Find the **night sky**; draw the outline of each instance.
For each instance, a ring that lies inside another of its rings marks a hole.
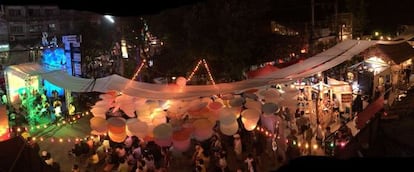
[[[103,14],[111,14],[117,16],[136,16],[156,14],[165,10],[198,3],[202,3],[209,0],[150,0],[142,1],[120,0],[106,0],[98,1],[76,0],[67,1],[63,0],[1,0],[1,4],[57,4],[64,9],[71,9],[91,11]],[[414,0],[364,0],[366,5],[366,15],[368,19],[367,29],[371,30],[375,29],[392,30],[401,24],[414,24]],[[275,19],[281,20],[298,21],[305,21],[309,22],[311,18],[310,4],[311,0],[273,0],[273,6]],[[316,18],[334,14],[333,10],[330,6],[325,4],[331,3],[336,0],[314,0],[317,5],[315,13]],[[360,0],[338,0],[338,8],[340,12],[346,10],[346,2],[353,1],[362,1]]]

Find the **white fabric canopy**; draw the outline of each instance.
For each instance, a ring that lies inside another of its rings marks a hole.
[[[359,40],[349,40],[342,42],[327,50],[303,61],[260,77],[231,83],[222,83],[214,85],[189,85],[181,87],[174,85],[145,83],[131,80],[115,74],[113,75],[97,79],[88,79],[80,78],[69,75],[64,71],[47,71],[43,69],[37,64],[27,64],[11,66],[10,68],[17,70],[28,75],[41,75],[41,77],[58,86],[76,92],[91,92],[89,91],[106,92],[112,90],[119,91],[130,96],[139,97],[156,100],[177,99],[190,99],[198,97],[205,97],[218,94],[225,94],[268,85],[271,83],[281,83],[300,78],[308,77],[333,67],[349,59],[373,45],[377,43],[386,44],[393,44],[402,41],[400,40],[384,42]],[[407,36],[402,40],[408,40],[414,37]]]

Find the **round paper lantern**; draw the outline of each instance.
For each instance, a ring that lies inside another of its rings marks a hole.
[[[202,102],[198,100],[195,101],[190,104],[190,106],[187,111],[192,114],[192,113],[196,113],[200,111],[208,105],[208,103],[206,102]]]
[[[99,98],[103,100],[114,100],[115,98],[116,97],[110,94],[102,94],[98,96],[100,97]]]
[[[140,138],[144,138],[147,134],[149,129],[148,126],[148,124],[144,122],[138,121],[137,125],[135,126],[134,127],[134,135]]]
[[[275,125],[274,125],[276,120],[276,116],[274,115],[262,115],[261,118],[261,126],[262,126],[268,130],[272,132],[273,132]]]
[[[157,108],[160,107],[159,102],[157,101],[151,100],[147,100],[145,104],[148,106],[150,111],[152,111]]]
[[[172,139],[173,145],[174,148],[178,151],[182,152],[186,151],[190,148],[191,140],[190,134],[188,131],[184,130],[180,130],[178,131],[173,133]]]
[[[262,110],[264,113],[272,114],[270,113],[276,113],[279,109],[278,105],[277,105],[274,103],[265,103],[264,105],[263,103]]]
[[[108,124],[108,131],[114,134],[125,133],[126,136],[126,130],[125,132],[126,124],[126,120],[124,118],[118,117],[112,117],[107,120]]]
[[[251,131],[255,129],[257,125],[257,123],[260,118],[260,112],[256,110],[252,109],[247,109],[243,111],[241,115],[242,115],[242,117],[241,119],[244,127],[247,131]]]
[[[246,93],[246,92],[241,95],[245,98],[249,98],[255,100],[257,100],[259,98],[256,94],[252,93]]]
[[[138,116],[138,120],[149,124],[150,123],[152,123],[152,119],[153,120],[151,116],[152,115],[140,115],[142,116]]]
[[[130,103],[135,101],[134,98],[134,97],[124,94],[123,94],[119,96],[118,95],[115,99],[115,102],[123,103],[132,104]]]
[[[237,133],[239,127],[237,121],[236,121],[232,123],[227,125],[220,124],[220,130],[224,135],[231,136]]]
[[[189,133],[189,135],[190,137],[195,129],[195,126],[194,128],[193,123],[185,123],[181,125],[181,130],[183,130],[188,133]]]
[[[104,117],[106,117],[106,113],[108,110],[108,108],[104,107],[95,107],[91,109],[91,114],[92,112],[93,116],[98,117],[106,118]]]
[[[181,87],[184,87],[186,85],[187,81],[187,79],[181,76],[176,79],[176,84]]]
[[[167,122],[166,115],[167,115],[166,112],[162,111],[157,111],[159,112],[154,112],[152,120],[152,124],[155,126],[162,124],[165,124]]]
[[[159,139],[161,140],[171,138],[172,134],[172,129],[171,125],[167,124],[161,124],[157,126],[153,129],[153,134],[155,139]]]
[[[211,129],[207,129],[202,131],[197,130],[197,132],[194,132],[193,135],[195,140],[200,141],[204,141],[210,138],[211,138],[214,133],[215,132]]]
[[[134,136],[137,131],[138,126],[137,128],[138,122],[139,122],[137,118],[129,118],[131,119],[127,119],[126,122],[126,132],[127,136]]]
[[[245,100],[243,97],[236,97],[238,98],[231,99],[229,103],[230,106],[233,107],[240,107],[244,104]]]
[[[119,143],[123,143],[126,138],[127,137],[126,132],[122,133],[112,133],[110,130],[108,133],[109,138],[113,141]]]
[[[142,114],[146,115],[150,113],[150,107],[146,104],[142,104],[144,105],[135,106],[135,110],[138,116],[142,115]]]
[[[242,121],[244,128],[248,131],[253,131],[257,126],[257,122],[259,121],[247,120],[243,118],[242,117]]]
[[[260,116],[261,113],[258,111],[254,109],[247,109],[245,110],[241,113],[242,117],[242,119],[255,121],[257,122],[259,120]]]
[[[275,89],[266,89],[268,90],[264,90],[259,93],[261,96],[269,98],[276,98],[280,97],[280,93]]]
[[[220,110],[223,106],[224,105],[220,102],[214,101],[216,102],[212,102],[208,104],[208,108],[213,111],[216,111]]]
[[[220,122],[220,124],[222,124],[226,125],[234,123],[236,120],[237,119],[233,112],[229,113],[221,113],[219,118]]]
[[[229,108],[231,109],[233,115],[237,118],[239,118],[241,110],[242,110],[242,107],[233,107]]]
[[[213,131],[212,129],[214,125],[213,123],[206,119],[197,119],[197,120],[193,122],[194,130],[193,135],[195,139],[199,141],[203,141],[208,139],[213,135]]]
[[[258,101],[247,101],[245,105],[246,108],[250,109],[254,109],[260,112],[261,110],[262,112],[262,103]]]
[[[96,131],[100,133],[104,133],[107,132],[108,128],[108,123],[106,119],[99,117],[92,117],[90,120],[90,125],[91,129]]]
[[[172,143],[172,139],[170,138],[163,139],[155,138],[154,137],[154,142],[160,146],[163,147],[171,146]]]
[[[96,107],[101,107],[105,109],[109,109],[110,105],[111,107],[112,102],[105,100],[100,100],[102,101],[97,101],[93,107],[93,108]]]
[[[108,135],[111,140],[118,143],[122,143],[125,139],[127,137],[125,129],[125,125],[126,121],[124,118],[118,117],[112,117],[107,120],[108,122]]]

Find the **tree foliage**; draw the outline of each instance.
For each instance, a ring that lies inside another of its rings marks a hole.
[[[209,0],[204,3],[197,4],[169,10],[155,16],[150,16],[148,20],[150,28],[154,34],[159,36],[165,43],[165,52],[154,61],[154,66],[160,71],[173,75],[185,75],[192,69],[199,59],[205,58],[210,66],[213,74],[216,78],[237,79],[242,79],[242,71],[249,66],[271,60],[270,52],[272,40],[268,15],[270,10],[269,6],[270,0],[259,1],[249,0],[244,1],[232,0]]]

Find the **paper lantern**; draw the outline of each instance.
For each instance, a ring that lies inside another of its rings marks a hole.
[[[209,104],[206,102],[202,102],[198,100],[194,101],[190,104],[190,106],[187,111],[192,114],[195,113],[193,114],[197,113],[207,106]]]
[[[242,117],[241,119],[244,127],[247,131],[251,131],[255,129],[257,125],[257,123],[260,118],[260,112],[256,110],[252,109],[247,109],[243,111],[241,115],[242,115]]]
[[[172,143],[172,139],[170,138],[163,139],[155,138],[154,137],[154,142],[160,146],[163,147],[171,146]]]
[[[243,118],[242,117],[242,121],[244,128],[248,131],[252,131],[257,127],[257,123],[258,121],[247,120]]]
[[[212,102],[208,104],[208,108],[213,111],[216,111],[220,110],[223,106],[224,105],[220,102],[214,101],[216,102]]]
[[[214,133],[215,132],[211,129],[207,129],[202,131],[197,130],[197,132],[194,132],[193,135],[195,140],[200,141],[204,141],[210,138],[211,138]]]
[[[260,118],[260,114],[261,114],[260,112],[254,109],[248,109],[244,110],[241,114],[242,115],[242,119],[255,121],[257,122]]]
[[[108,135],[111,140],[118,143],[122,143],[125,139],[127,137],[126,130],[126,121],[124,118],[118,117],[112,117],[107,120],[108,124]]]
[[[231,99],[229,103],[230,106],[233,107],[239,107],[243,106],[243,105],[245,101],[246,100],[242,97],[236,97],[238,98]]]
[[[144,138],[147,134],[149,129],[148,128],[148,124],[144,122],[138,121],[137,125],[135,127],[137,128],[134,128],[134,135],[140,138]]]
[[[125,103],[126,104],[132,104],[130,103],[135,101],[134,98],[134,97],[124,94],[123,94],[119,96],[118,95],[115,99],[115,103],[116,102],[123,104]]]
[[[106,119],[101,117],[92,117],[90,120],[90,125],[91,129],[96,131],[100,133],[104,133],[107,132],[108,128],[108,123]]]
[[[195,126],[194,128],[193,123],[185,123],[181,125],[181,130],[183,130],[189,134],[190,136],[192,134],[195,129]]]
[[[155,114],[152,114],[152,124],[155,126],[162,124],[165,124],[167,122],[166,115],[167,115],[166,112],[162,111],[158,111],[156,112],[152,112]]]
[[[219,117],[220,123],[221,124],[227,125],[230,124],[234,123],[236,120],[237,119],[234,113],[230,111],[230,113],[221,112]]]
[[[135,110],[138,116],[144,114],[144,115],[149,114],[151,110],[150,109],[149,105],[145,104],[142,105],[136,106],[135,105]]]
[[[252,93],[246,93],[246,92],[241,95],[245,98],[249,98],[254,100],[258,100],[259,98],[256,94]]]
[[[173,147],[178,151],[182,152],[186,151],[190,148],[191,142],[191,138],[190,135],[192,134],[185,130],[180,130],[178,131],[173,133],[172,139],[173,145]]]
[[[157,126],[153,129],[153,134],[155,139],[159,139],[161,140],[171,138],[172,134],[172,129],[171,125],[167,124],[161,124]]]
[[[274,125],[276,120],[276,116],[274,115],[262,115],[261,118],[261,126],[262,126],[268,130],[272,132],[273,132],[275,125]]]
[[[239,127],[237,121],[234,122],[230,124],[224,125],[225,124],[220,124],[220,130],[224,135],[231,136],[237,133]]]
[[[139,121],[137,120],[139,119],[133,118],[129,118],[131,119],[127,119],[126,122],[126,132],[127,136],[134,136],[137,131],[138,127],[137,126]]]
[[[276,98],[280,97],[280,93],[275,89],[269,89],[261,91],[260,90],[259,95],[260,95],[264,97],[271,98]]]
[[[277,106],[275,103],[265,103],[264,105],[263,103],[262,110],[265,114],[266,113],[270,114],[273,113],[277,113],[279,110],[278,104]]]
[[[106,113],[108,110],[108,108],[104,107],[93,107],[91,110],[91,114],[92,112],[93,116],[98,117],[106,118],[104,117],[106,117]]]
[[[125,132],[126,124],[126,120],[124,118],[118,117],[112,117],[107,120],[108,124],[108,131],[114,134],[116,134],[125,133],[126,136],[126,131]]]
[[[106,101],[112,100],[116,99],[114,98],[116,97],[110,94],[102,94],[98,96],[100,97],[99,98]]]
[[[141,115],[137,117],[139,121],[141,121],[147,123],[152,123],[152,119],[153,120],[151,116],[152,115]]]
[[[258,101],[247,101],[245,105],[246,108],[250,109],[254,109],[260,112],[261,110],[262,112],[262,103]]]
[[[108,135],[111,140],[118,143],[123,143],[126,138],[127,137],[126,132],[122,133],[113,133],[110,131],[108,131]]]
[[[213,135],[213,131],[212,129],[214,125],[212,122],[206,119],[197,119],[197,120],[193,122],[194,130],[193,135],[195,139],[199,141],[203,141],[208,139]]]
[[[111,101],[103,100],[101,101],[97,101],[93,107],[93,108],[96,107],[100,107],[105,109],[109,109],[112,105],[112,102]]]
[[[176,79],[176,84],[181,87],[182,87],[186,86],[187,80],[187,79],[181,76]]]
[[[233,115],[237,118],[239,118],[241,110],[242,110],[242,107],[232,107],[230,108]]]
[[[121,106],[122,111],[129,117],[131,118],[135,117],[135,112],[134,114],[135,110],[133,107],[132,109],[128,108],[122,108]]]

